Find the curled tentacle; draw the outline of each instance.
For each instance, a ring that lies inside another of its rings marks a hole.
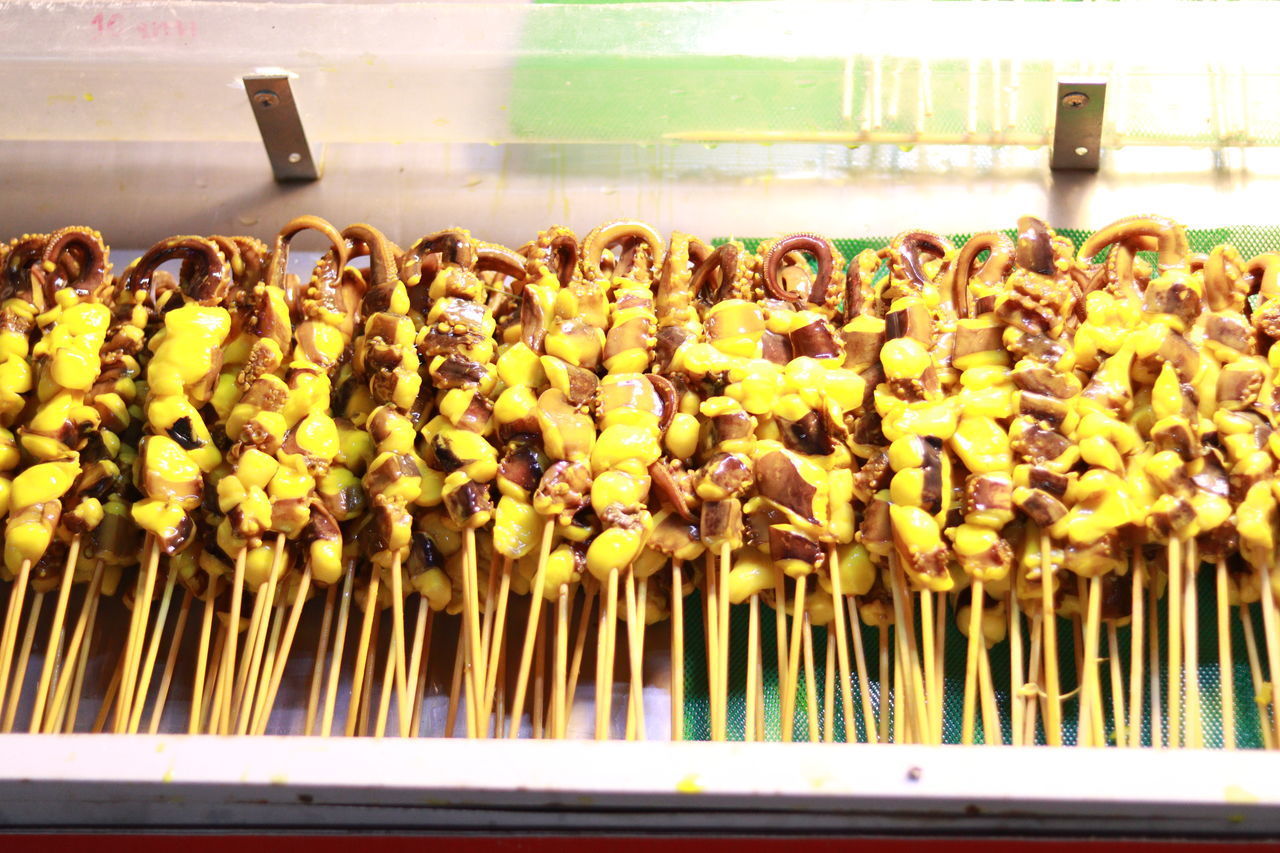
[[[951,268],[951,296],[957,316],[963,319],[972,318],[973,312],[970,296],[970,280],[973,276],[973,266],[980,254],[985,251],[989,252],[988,258],[982,265],[977,274],[984,284],[997,285],[1006,276],[1014,261],[1015,246],[1009,238],[997,232],[983,232],[973,236],[961,247]]]
[[[108,250],[99,232],[82,226],[63,228],[49,236],[41,256],[43,270],[46,274],[41,286],[32,296],[42,297],[46,305],[53,303],[55,291],[64,287],[69,287],[82,297],[97,302],[104,302],[111,285],[109,274]],[[72,277],[52,276],[64,254],[79,253],[78,274]]]
[[[638,221],[622,220],[602,225],[592,230],[583,242],[582,265],[584,275],[594,279],[605,278],[601,265],[605,250],[613,246],[620,246],[627,251],[634,251],[639,243],[643,243],[647,248],[649,264],[657,264],[664,254],[665,244],[660,235],[648,225]],[[645,276],[652,277],[652,268],[644,270]],[[636,270],[628,270],[634,278]]]
[[[1251,258],[1246,265],[1246,271],[1253,283],[1250,290],[1257,293],[1264,300],[1275,297],[1280,295],[1280,253],[1274,252],[1266,252]]]
[[[1190,249],[1184,226],[1166,217],[1150,215],[1124,217],[1090,236],[1079,249],[1078,258],[1081,263],[1088,264],[1106,247],[1120,243],[1132,244],[1139,251],[1149,249],[1152,239],[1159,254],[1159,264],[1162,269],[1187,264]]]
[[[749,255],[741,243],[731,241],[718,247],[700,263],[693,273],[689,286],[699,306],[705,311],[718,302],[736,298],[751,299],[750,287],[746,280],[749,267]],[[711,289],[713,283],[711,277],[717,271],[720,275],[719,282]]]
[[[1211,311],[1229,310],[1242,312],[1249,289],[1249,281],[1246,272],[1246,262],[1235,247],[1229,244],[1223,244],[1214,247],[1210,254],[1204,258],[1202,267],[1207,301]]]
[[[1040,217],[1024,216],[1018,220],[1018,234],[1015,259],[1020,268],[1043,275],[1050,275],[1053,271],[1054,255],[1052,241],[1052,233],[1047,224]]]
[[[333,225],[322,218],[310,215],[303,215],[295,218],[285,225],[277,235],[266,277],[268,285],[283,288],[287,271],[290,243],[295,236],[305,230],[314,230],[319,232],[330,242],[332,249],[337,255],[339,266],[345,265],[348,254],[347,244],[343,234],[339,233]]]
[[[568,228],[561,226],[555,226],[539,233],[536,240],[528,246],[528,252],[526,256],[526,269],[529,279],[535,281],[547,276],[558,278],[562,287],[566,286],[571,282],[579,267],[580,251],[577,236]]]
[[[655,296],[656,315],[660,326],[682,325],[693,318],[687,315],[692,305],[693,292],[691,285],[694,270],[702,264],[713,251],[709,245],[697,237],[677,232],[672,235],[670,246],[661,266]]]
[[[814,305],[824,306],[831,300],[837,299],[844,284],[842,264],[835,263],[835,258],[838,253],[833,244],[825,238],[811,234],[795,234],[780,239],[772,243],[764,254],[762,268],[763,280],[766,292],[770,297],[798,304],[806,301]],[[803,294],[790,292],[780,281],[780,273],[784,261],[791,252],[808,253],[816,259],[818,266],[817,275],[806,298]]]
[[[4,258],[2,295],[5,299],[32,293],[31,272],[40,262],[49,235],[41,234],[28,234],[14,240],[9,244]]]
[[[214,242],[199,236],[177,236],[159,242],[146,253],[129,272],[125,288],[130,292],[147,291],[153,305],[159,307],[156,290],[156,272],[159,266],[173,259],[189,260],[193,263],[191,278],[183,283],[183,293],[188,299],[203,305],[216,305],[225,298],[233,278],[229,262]]]
[[[891,241],[888,251],[892,271],[900,278],[908,279],[916,289],[922,289],[930,285],[930,280],[924,270],[924,255],[932,255],[941,259],[954,252],[954,245],[944,238],[932,233],[923,231],[910,231],[898,235]]]
[[[476,242],[467,230],[455,227],[439,231],[421,238],[401,258],[401,272],[406,283],[416,284],[415,279],[434,278],[434,271],[423,270],[423,263],[429,255],[440,255],[440,266],[455,265],[469,270],[475,267],[478,251]]]

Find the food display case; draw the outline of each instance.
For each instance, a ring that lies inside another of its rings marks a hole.
[[[828,236],[849,259],[914,228],[963,239],[1036,216],[1076,242],[1122,217],[1159,212],[1186,227],[1196,253],[1231,242],[1247,257],[1280,248],[1271,199],[1280,187],[1280,69],[1265,50],[1245,48],[1246,34],[1280,30],[1280,7],[1262,2],[763,2],[283,2],[12,0],[0,4],[0,233],[9,238],[86,224],[110,244],[117,273],[169,234],[241,234],[271,243],[282,225],[305,212],[338,224],[370,222],[402,247],[454,225],[489,243],[518,248],[558,223],[585,235],[603,221],[644,220],[660,234],[696,233],[710,246],[736,240],[751,246],[798,231]],[[639,634],[644,662],[619,650],[603,724],[589,648],[576,698],[558,715],[567,739],[529,739],[544,714],[526,715],[519,738],[468,738],[455,702],[465,620],[443,611],[414,653],[422,674],[412,738],[396,737],[394,712],[371,737],[340,737],[358,665],[334,667],[338,726],[331,737],[310,737],[331,611],[320,594],[292,621],[281,603],[269,647],[294,645],[257,736],[188,734],[201,605],[156,593],[150,619],[169,629],[144,657],[169,694],[123,734],[89,734],[114,727],[104,704],[133,612],[121,592],[95,608],[74,709],[43,734],[25,733],[47,681],[57,702],[61,663],[45,665],[50,633],[71,644],[86,585],[60,598],[56,583],[0,655],[20,653],[28,674],[1,707],[0,828],[702,834],[1266,838],[1280,833],[1280,787],[1270,751],[1270,684],[1251,682],[1245,645],[1268,671],[1257,604],[1229,628],[1235,659],[1223,700],[1212,567],[1201,572],[1196,748],[1178,748],[1147,715],[1132,741],[1106,723],[1090,742],[1070,713],[1069,749],[1015,736],[1004,717],[987,746],[960,745],[966,642],[940,599],[953,658],[939,659],[937,743],[875,743],[875,725],[848,726],[835,690],[781,697],[771,614],[758,680],[746,677],[747,605],[732,607],[733,650],[721,649],[728,697],[717,727],[702,626],[716,615],[690,602],[675,677],[666,620]],[[1028,686],[1010,674],[1008,639],[992,649],[993,702],[1013,706]],[[784,740],[783,713],[805,716],[834,743],[738,742],[759,723],[766,741]],[[1130,663],[1127,626],[1089,647],[1103,667]],[[392,657],[373,650],[364,700],[392,693]],[[305,281],[327,247],[307,236],[287,269]],[[524,602],[511,604],[512,680],[526,623]],[[1155,610],[1154,691],[1171,688]],[[830,685],[835,665],[824,626],[811,642]],[[539,643],[536,688],[541,698],[556,649]],[[1216,702],[1231,703],[1234,735],[1226,739]],[[1062,619],[1062,648],[1086,651]],[[348,658],[361,626],[352,604]],[[399,626],[413,640],[415,602]],[[876,629],[849,625],[874,647]]]

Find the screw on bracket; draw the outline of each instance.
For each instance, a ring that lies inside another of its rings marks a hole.
[[[260,90],[252,96],[253,103],[258,107],[264,109],[268,109],[276,106],[279,102],[279,98],[277,94],[268,90]]]
[[[1061,101],[1062,105],[1067,108],[1076,109],[1085,106],[1089,101],[1088,95],[1082,92],[1071,92],[1064,96]]]

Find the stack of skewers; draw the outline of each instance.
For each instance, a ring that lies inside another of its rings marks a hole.
[[[1196,255],[1179,223],[1147,215],[1120,220],[1076,246],[1036,217],[962,243],[914,230],[847,260],[829,239],[800,233],[748,247],[612,221],[583,238],[556,226],[515,251],[452,228],[399,247],[373,227],[298,217],[269,246],[250,238],[181,236],[162,241],[117,273],[100,234],[84,227],[18,238],[0,252],[0,486],[7,607],[0,631],[0,730],[259,734],[279,729],[283,695],[300,708],[303,734],[501,737],[677,738],[1236,747],[1238,730],[1280,744],[1270,673],[1280,672],[1276,551],[1280,406],[1280,252],[1245,260],[1230,244]],[[309,271],[290,272],[290,242],[309,231],[327,244]],[[1233,674],[1243,645],[1254,700],[1239,720]],[[670,716],[645,701],[655,682],[669,681]],[[686,719],[686,682],[696,691],[705,720]]]

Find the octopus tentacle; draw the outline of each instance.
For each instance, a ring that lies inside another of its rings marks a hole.
[[[1018,265],[1023,269],[1043,275],[1050,275],[1053,271],[1054,256],[1052,240],[1052,232],[1048,225],[1041,218],[1030,216],[1023,216],[1018,219],[1018,233],[1015,258]]]
[[[893,238],[888,248],[888,256],[894,272],[901,278],[906,278],[918,289],[922,289],[930,285],[931,281],[924,271],[923,256],[927,254],[941,258],[945,258],[956,250],[954,246],[949,240],[930,232],[920,231],[907,231]]]
[[[781,238],[770,245],[764,255],[762,266],[763,281],[766,292],[773,298],[799,304],[806,301],[802,294],[789,292],[779,281],[779,274],[786,256],[793,252],[801,252],[809,254],[815,258],[818,264],[817,278],[812,285],[807,301],[815,305],[826,305],[828,298],[828,290],[833,290],[832,296],[838,296],[839,290],[843,285],[843,270],[838,270],[834,258],[836,251],[834,245],[825,238],[814,234],[800,233]]]
[[[718,247],[699,264],[692,274],[689,288],[700,307],[706,310],[716,303],[734,298],[750,299],[751,295],[744,282],[748,260],[744,245],[735,241],[731,241]],[[720,281],[713,291],[707,292],[711,282],[710,276],[716,271],[720,271]]]
[[[578,239],[574,232],[563,226],[554,226],[544,231],[540,232],[536,240],[528,245],[528,251],[526,255],[526,271],[530,280],[536,281],[544,277],[556,277],[562,286],[567,286],[572,280],[578,269],[580,257],[580,249]]]
[[[441,265],[456,265],[469,270],[474,268],[477,256],[477,246],[469,231],[458,226],[439,231],[421,238],[403,255],[401,269],[406,283],[417,284],[426,274],[422,269],[422,262],[427,256],[437,254],[441,255]]]
[[[591,231],[584,240],[582,255],[582,266],[584,275],[597,279],[606,277],[601,265],[604,251],[611,246],[620,245],[625,249],[634,250],[639,242],[646,244],[648,252],[647,258],[650,264],[656,264],[665,253],[665,243],[659,234],[647,224],[631,220],[619,220],[599,226]],[[652,276],[652,269],[646,269],[644,274]]]
[[[1203,260],[1202,269],[1206,295],[1210,309],[1214,311],[1230,310],[1241,312],[1248,294],[1249,282],[1246,269],[1246,263],[1239,251],[1232,244],[1222,244],[1215,247]]]
[[[1258,285],[1250,290],[1258,293],[1259,297],[1264,300],[1280,295],[1280,252],[1266,252],[1251,258],[1246,265],[1247,275]]]
[[[4,259],[2,295],[4,299],[31,293],[32,287],[30,272],[40,261],[48,238],[47,234],[27,234],[10,242]]]
[[[313,215],[303,215],[295,218],[285,225],[277,235],[267,271],[266,280],[268,285],[283,288],[288,265],[289,249],[292,239],[298,234],[307,230],[315,230],[322,234],[330,243],[333,251],[337,253],[339,266],[345,265],[348,255],[347,243],[343,235],[328,221]]]
[[[232,274],[229,262],[215,243],[202,237],[192,235],[172,237],[155,244],[130,271],[125,289],[132,293],[144,290],[148,292],[152,304],[158,307],[155,272],[161,264],[174,259],[191,259],[195,264],[192,277],[183,284],[182,291],[187,298],[202,305],[216,305],[224,299],[232,282]]]
[[[33,295],[41,295],[47,304],[52,304],[55,291],[64,287],[70,287],[83,297],[100,302],[112,286],[109,276],[109,253],[101,234],[95,230],[82,226],[62,228],[50,235],[41,255],[41,264],[45,274],[42,285]],[[77,251],[82,254],[75,276],[52,276],[63,256]]]
[[[1143,215],[1123,218],[1093,234],[1083,243],[1078,252],[1078,260],[1088,265],[1106,247],[1120,243],[1135,244],[1138,251],[1147,250],[1154,239],[1160,267],[1165,268],[1186,265],[1190,249],[1184,226],[1168,218],[1154,215]]]
[[[983,232],[974,235],[961,247],[950,270],[951,298],[958,317],[964,319],[972,319],[972,306],[970,296],[970,280],[973,276],[973,266],[980,254],[986,250],[990,254],[976,275],[984,282],[993,284],[1002,281],[1014,264],[1015,244],[1006,236],[998,232]]]

